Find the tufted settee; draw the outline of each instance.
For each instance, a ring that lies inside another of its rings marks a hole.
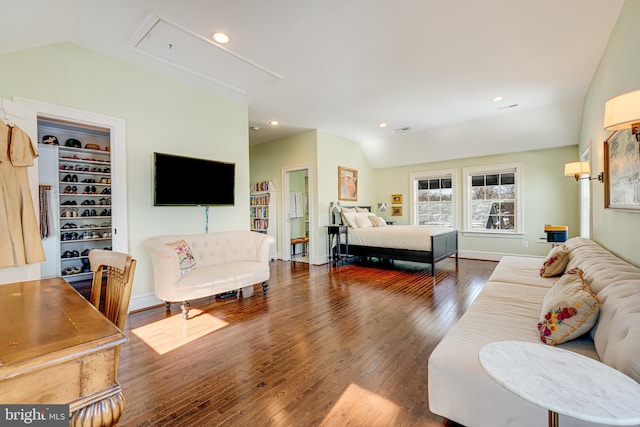
[[[428,363],[428,387],[429,407],[432,412],[469,427],[504,427],[508,426],[529,427],[545,425],[548,411],[513,394],[489,377],[480,364],[478,354],[483,346],[493,341],[512,340],[542,343],[536,326],[540,318],[543,299],[558,277],[544,278],[538,274],[544,260],[540,258],[507,256],[501,260],[487,283],[466,312],[448,332],[431,354]],[[569,250],[569,259],[566,271],[577,267],[584,271],[584,278],[601,303],[598,321],[589,332],[578,338],[562,343],[557,347],[577,352],[607,364],[640,382],[640,269],[622,260],[589,239],[573,238],[565,243]],[[561,426],[600,426],[560,415]]]
[[[262,283],[263,295],[267,294],[267,281],[270,277],[269,250],[274,238],[265,234],[249,231],[226,231],[204,234],[156,236],[147,240],[146,245],[151,254],[153,266],[155,295],[169,306],[171,302],[181,301],[183,318],[188,318],[189,300],[241,290],[243,297],[253,296],[253,284]],[[181,269],[184,260],[191,261],[187,269]],[[176,251],[176,243],[180,243],[181,252]],[[188,256],[183,256],[186,251]]]

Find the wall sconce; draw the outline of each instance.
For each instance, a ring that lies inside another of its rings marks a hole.
[[[616,96],[605,102],[604,125],[604,129],[610,131],[631,128],[633,133],[636,137],[636,141],[640,142],[640,90],[637,90]]]
[[[385,212],[387,211],[387,207],[385,202],[380,202],[382,203],[378,203],[377,207],[380,212]]]
[[[581,175],[588,175],[591,173],[589,163],[587,162],[573,162],[565,164],[564,176],[573,176],[577,182],[582,179],[587,179],[591,180],[596,179],[601,182],[604,182],[604,173],[602,172],[596,177],[591,177],[589,176],[585,177],[581,177]]]

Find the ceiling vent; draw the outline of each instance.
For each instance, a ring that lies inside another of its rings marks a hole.
[[[407,133],[411,131],[411,127],[407,126],[405,127],[395,129],[395,133],[398,134]]]
[[[513,104],[509,105],[496,108],[499,110],[503,110],[512,109],[518,107],[518,104]]]
[[[134,46],[139,51],[191,74],[231,89],[245,95],[249,89],[256,86],[282,77],[223,47],[216,44],[208,38],[199,35],[157,16],[151,16],[140,29],[142,36],[137,38]]]

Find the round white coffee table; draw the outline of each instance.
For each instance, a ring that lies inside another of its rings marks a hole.
[[[549,410],[549,426],[558,427],[558,413],[581,420],[612,425],[631,425],[640,424],[640,384],[624,374],[609,366],[580,354],[543,344],[517,341],[500,341],[485,345],[479,352],[479,360],[488,375],[505,388],[523,398]]]

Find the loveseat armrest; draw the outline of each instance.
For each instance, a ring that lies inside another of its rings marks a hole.
[[[162,241],[154,239],[149,239],[146,245],[151,255],[154,273],[154,286],[156,296],[166,301],[172,301],[173,291],[174,287],[181,277],[181,273],[179,267],[179,260],[176,252],[173,248],[168,246]]]
[[[256,252],[257,261],[263,263],[269,263],[270,259],[270,249],[271,245],[275,243],[275,238],[266,234],[259,233],[257,234],[261,234],[261,238],[258,241],[258,246]]]

